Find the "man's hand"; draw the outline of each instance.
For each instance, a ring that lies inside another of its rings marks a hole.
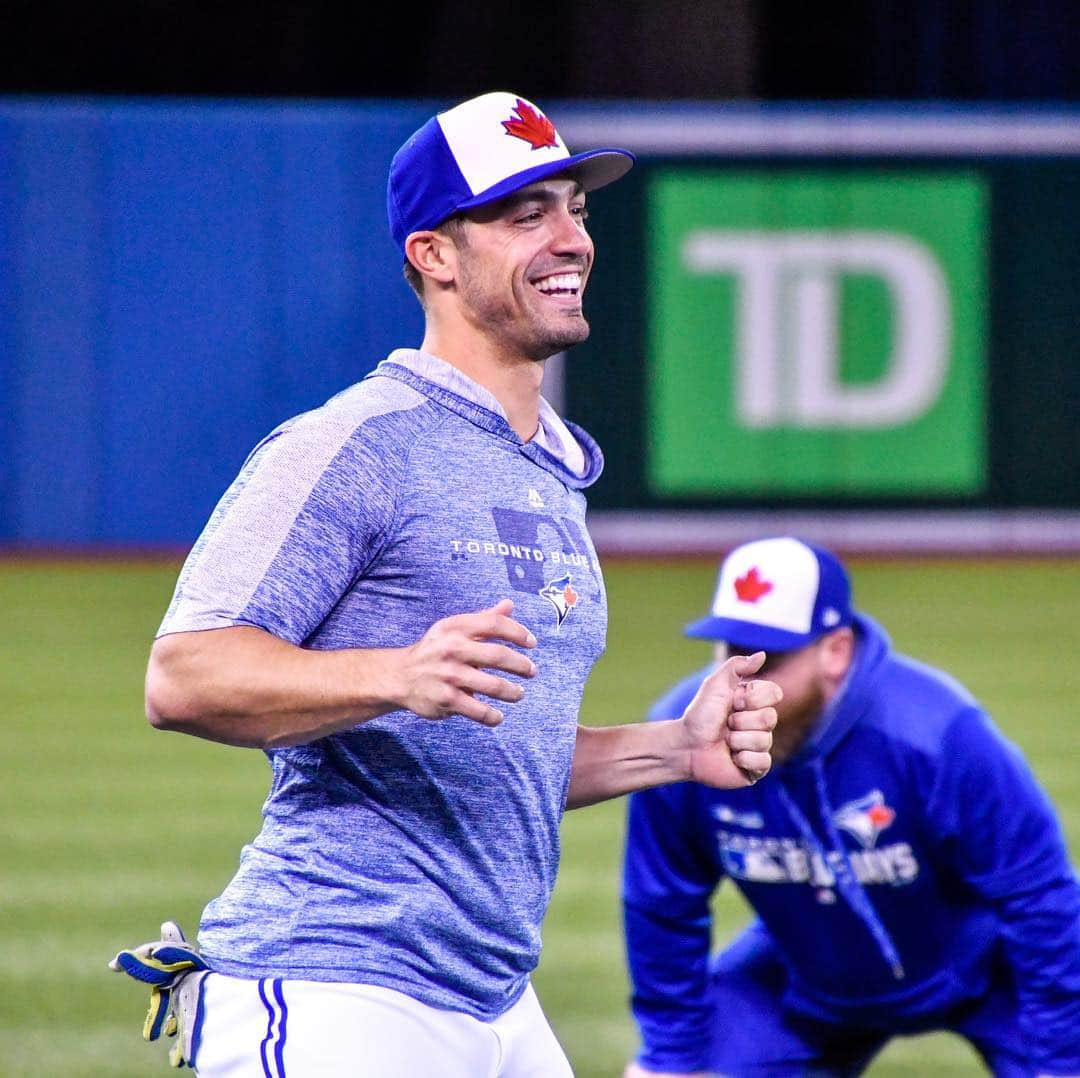
[[[752,678],[765,661],[765,652],[748,656],[732,656],[705,679],[681,720],[689,754],[689,779],[714,787],[737,788],[751,785],[767,773],[771,766],[772,731],[777,721],[775,706],[783,696],[780,688],[772,682]]]
[[[535,648],[537,640],[527,628],[510,617],[514,603],[507,599],[484,611],[448,617],[435,623],[416,644],[401,650],[396,667],[396,677],[402,687],[399,702],[402,707],[426,718],[437,719],[457,714],[489,726],[501,724],[503,712],[476,697],[481,696],[513,703],[524,698],[524,687],[488,671],[501,671],[527,678],[534,676],[536,667],[532,660],[507,644],[523,648]]]
[[[108,964],[112,970],[125,973],[151,988],[150,1006],[143,1027],[143,1038],[148,1041],[156,1040],[164,1032],[166,1036],[178,1038],[168,1057],[172,1066],[182,1068],[190,1061],[191,1041],[199,982],[209,968],[194,945],[188,943],[176,922],[168,921],[161,925],[161,939],[119,952]]]
[[[146,682],[147,715],[156,728],[187,733],[234,745],[264,749],[304,744],[354,728],[358,724],[395,711],[408,710],[432,720],[458,714],[492,727],[502,721],[502,713],[487,700],[516,702],[523,697],[523,687],[498,674],[507,673],[529,679],[536,667],[521,650],[537,646],[529,630],[510,617],[514,604],[507,598],[487,610],[448,617],[432,625],[416,643],[402,647],[320,649],[297,646],[252,625],[167,634],[154,642]]]

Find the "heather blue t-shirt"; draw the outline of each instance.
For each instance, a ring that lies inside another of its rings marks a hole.
[[[606,639],[606,598],[596,555],[585,526],[584,489],[601,473],[602,455],[590,437],[542,404],[540,432],[529,444],[519,440],[494,397],[447,363],[418,351],[395,351],[373,373],[320,408],[284,423],[257,447],[222,500],[186,562],[159,635],[240,625],[256,626],[313,650],[411,645],[441,617],[485,609],[506,596],[516,601],[514,615],[538,637],[531,655],[539,668],[520,704],[502,704],[505,721],[493,730],[460,717],[434,722],[400,710],[302,746],[269,751],[272,779],[261,832],[243,851],[236,877],[204,912],[198,941],[214,970],[241,978],[282,977],[375,984],[399,990],[432,1005],[491,1019],[516,1002],[540,956],[540,928],[559,865],[559,837],[584,682]]]

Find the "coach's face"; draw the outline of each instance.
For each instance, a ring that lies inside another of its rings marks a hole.
[[[828,702],[832,699],[847,673],[854,655],[854,634],[850,628],[843,628],[827,634],[807,646],[790,651],[767,654],[766,663],[756,676],[776,683],[783,691],[783,698],[776,706],[778,721],[773,733],[772,755],[775,763],[783,764],[796,753],[815,726]],[[723,661],[730,654],[744,654],[745,649],[719,644],[716,651],[718,661]]]
[[[457,289],[463,315],[474,327],[512,354],[539,361],[587,338],[590,329],[582,311],[582,298],[595,252],[586,228],[585,194],[577,183],[567,179],[550,179],[530,185],[512,195],[468,214],[458,248]]]

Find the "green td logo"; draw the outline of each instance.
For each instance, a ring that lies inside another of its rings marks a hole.
[[[975,493],[984,481],[984,292],[985,198],[981,182],[971,174],[875,173],[754,174],[685,172],[662,172],[650,186],[651,279],[655,284],[650,310],[651,406],[649,476],[656,493],[671,495],[802,493],[925,495]]]

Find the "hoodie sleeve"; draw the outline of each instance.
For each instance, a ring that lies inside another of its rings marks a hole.
[[[629,800],[629,817],[623,883],[624,926],[632,991],[632,1009],[644,1044],[637,1060],[648,1069],[680,1073],[707,1069],[712,1014],[708,999],[708,968],[711,928],[709,899],[720,878],[715,862],[708,855],[708,831],[702,825],[700,803],[694,784],[682,783],[635,793]],[[682,712],[661,703],[650,718],[667,718]]]
[[[1065,1075],[1080,1074],[1080,889],[1069,863],[1063,836],[1053,807],[1018,750],[1006,741],[982,713],[969,709],[952,722],[943,743],[943,763],[930,798],[930,818],[942,821],[947,855],[959,875],[997,910],[1001,923],[1005,953],[1015,973],[1020,1003],[1020,1026],[1038,1073]]]

